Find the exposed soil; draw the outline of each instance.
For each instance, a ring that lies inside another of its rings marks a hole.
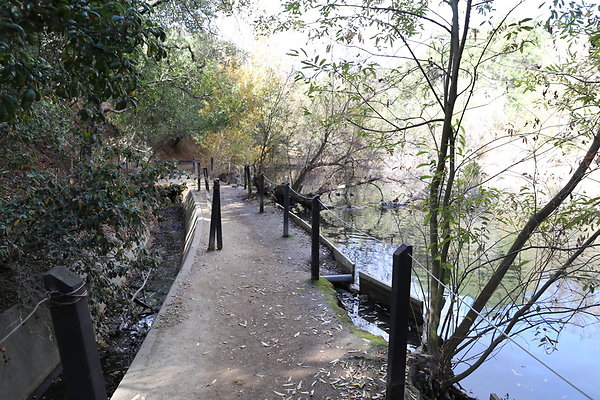
[[[0,268],[0,287],[2,287],[2,290],[0,290],[0,312],[8,309],[18,302],[17,301],[20,286],[17,282],[16,276],[13,271],[6,268]]]
[[[152,233],[150,248],[155,255],[160,259],[157,270],[153,270],[138,298],[152,309],[140,308],[139,319],[132,321],[118,321],[109,340],[111,346],[101,350],[103,370],[107,384],[107,391],[112,394],[125,374],[153,323],[168,292],[180,269],[185,236],[183,211],[181,206],[172,206],[160,210],[157,217],[158,223]],[[130,287],[140,287],[143,283],[143,277],[138,276]]]

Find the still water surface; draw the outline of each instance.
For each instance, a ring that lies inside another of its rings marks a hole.
[[[426,266],[424,229],[419,225],[419,211],[405,208],[382,210],[376,207],[360,207],[350,208],[338,207],[322,213],[322,233],[331,239],[356,265],[357,272],[363,272],[389,284],[391,280],[392,254],[399,244],[405,242],[414,246],[413,255],[418,262]],[[492,392],[504,399],[529,400],[546,399],[583,399],[587,398],[540,364],[513,343],[508,342],[474,373],[461,382],[465,390],[478,398],[487,400]],[[593,318],[582,318],[577,319],[578,326],[569,324],[561,333],[558,339],[557,350],[547,353],[545,349],[539,346],[539,338],[534,330],[527,331],[515,338],[518,343],[550,366],[594,399],[600,399],[600,328]],[[413,297],[424,298],[427,275],[415,267],[416,275],[413,279]],[[483,347],[486,342],[484,337],[479,346]]]

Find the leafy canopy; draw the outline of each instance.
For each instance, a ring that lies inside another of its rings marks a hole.
[[[150,58],[159,59],[166,57],[166,52],[161,43],[167,36],[162,28],[146,16],[152,11],[145,2],[137,0],[110,1],[70,0],[40,1],[6,0],[0,6],[0,121],[16,121],[22,114],[31,110],[32,103],[46,97],[70,101],[76,100],[94,109],[102,102],[111,99],[119,110],[135,102],[135,91],[138,81],[137,65],[140,51],[145,51]],[[84,117],[91,117],[93,112],[86,109],[80,113]]]

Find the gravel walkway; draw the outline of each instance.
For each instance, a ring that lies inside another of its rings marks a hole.
[[[310,281],[310,240],[304,232],[290,225],[291,238],[281,238],[282,216],[280,211],[267,205],[264,214],[259,214],[257,204],[245,199],[245,192],[239,187],[222,186],[223,250],[207,252],[208,226],[208,213],[203,209],[204,221],[201,240],[193,265],[180,273],[151,332],[112,400],[223,399],[355,399],[384,398],[386,350],[357,335],[346,321],[337,317],[332,294]],[[326,253],[323,261],[332,262]]]

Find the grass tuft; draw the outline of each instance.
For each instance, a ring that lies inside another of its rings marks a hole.
[[[324,278],[319,278],[319,280],[313,282],[315,287],[317,287],[325,296],[325,298],[334,312],[339,321],[350,326],[350,331],[373,344],[379,346],[387,347],[388,343],[380,336],[374,335],[355,326],[345,310],[339,306],[335,289],[332,283]]]

